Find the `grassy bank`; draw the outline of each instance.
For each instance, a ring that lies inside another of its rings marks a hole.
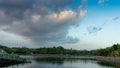
[[[109,62],[116,62],[120,63],[120,57],[106,57],[98,56],[97,55],[96,60]]]

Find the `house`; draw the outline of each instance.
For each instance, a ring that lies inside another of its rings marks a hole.
[[[0,49],[0,55],[4,55],[9,54],[7,52],[2,49]]]

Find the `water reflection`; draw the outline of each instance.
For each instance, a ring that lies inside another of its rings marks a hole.
[[[60,65],[64,63],[65,58],[56,58],[50,57],[52,58],[49,57],[45,57],[47,58],[38,58],[34,59],[39,63],[42,63],[40,62],[45,63],[57,64],[61,64]]]
[[[14,68],[16,65],[18,68],[19,65],[23,65],[27,63],[21,63],[17,61],[15,61],[4,59],[0,59],[0,68],[4,68],[5,66],[5,68],[10,67]]]
[[[13,66],[16,65],[14,66],[24,65],[26,63],[16,63],[18,62],[14,63],[8,62],[4,62],[0,61],[0,68],[3,67],[7,68],[8,67]]]
[[[80,59],[76,58],[65,58],[51,57],[44,57],[46,58],[43,57],[41,58],[35,58],[35,61],[39,63],[46,63],[57,64],[62,65],[62,64],[70,62],[72,65],[72,63],[81,62],[85,64],[88,63],[95,63],[97,61],[90,59],[86,59],[78,58]],[[91,62],[91,60],[92,60],[92,61]]]
[[[25,57],[32,61],[32,63],[30,64],[20,64],[9,66],[6,67],[9,68],[115,68],[116,63],[114,66],[114,63],[110,64],[112,63],[98,61],[90,59],[86,59],[74,58],[65,58],[61,57],[63,58],[57,57],[43,57],[39,56],[41,57],[37,56],[38,57],[34,56],[29,56]]]
[[[96,62],[100,65],[105,66],[113,67],[120,68],[120,63],[116,62],[109,62],[101,61]]]

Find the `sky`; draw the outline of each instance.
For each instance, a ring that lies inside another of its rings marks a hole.
[[[108,47],[114,45],[112,44],[120,43],[120,30],[119,32],[120,26],[120,1],[118,0],[0,0],[0,44],[11,47],[25,47],[34,48],[41,47],[45,47],[62,46],[66,48],[71,48],[81,50],[86,49],[88,50],[102,48]]]

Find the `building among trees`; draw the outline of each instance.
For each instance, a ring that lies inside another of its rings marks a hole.
[[[2,49],[0,49],[0,56],[4,56],[8,54],[7,52]]]

